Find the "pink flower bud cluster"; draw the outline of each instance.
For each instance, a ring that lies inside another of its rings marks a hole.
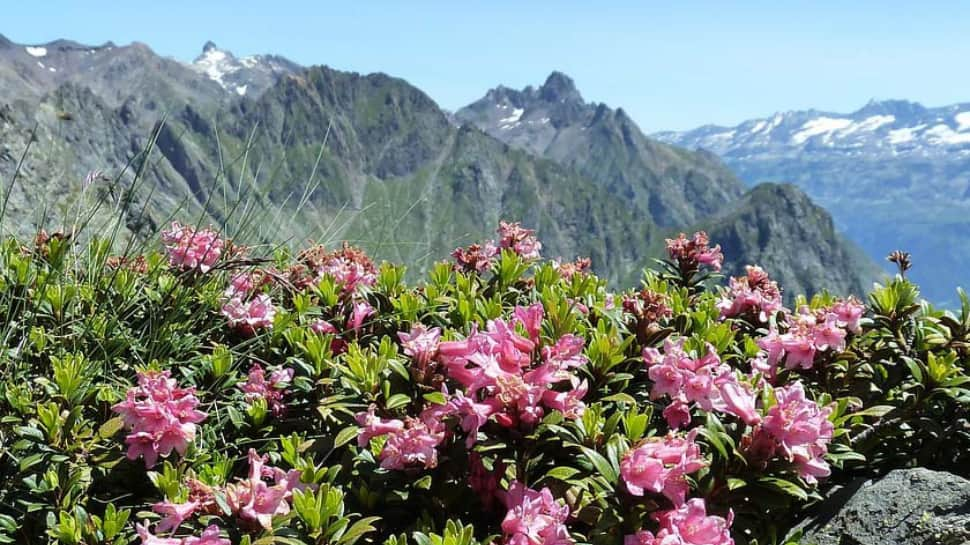
[[[677,508],[654,515],[659,524],[660,528],[656,535],[648,531],[641,531],[625,537],[624,545],[735,545],[729,530],[733,520],[733,513],[729,512],[727,519],[707,514],[706,503],[702,498],[693,498]]]
[[[826,477],[830,475],[830,468],[824,457],[834,432],[834,424],[828,419],[832,412],[832,407],[821,407],[814,401],[806,398],[803,386],[799,381],[774,390],[776,403],[769,409],[762,425],[755,429],[751,442],[760,457],[765,458],[779,454],[796,465],[800,477],[809,483],[815,483],[819,477]]]
[[[161,231],[160,236],[168,254],[170,265],[184,270],[197,269],[204,273],[209,271],[220,258],[225,242],[211,229],[198,230],[189,226],[184,226],[177,222],[173,222],[170,229]]]
[[[701,455],[700,448],[694,441],[698,432],[696,428],[684,436],[677,436],[672,433],[661,439],[649,439],[627,452],[620,465],[620,473],[628,491],[635,496],[643,496],[645,492],[661,493],[677,507],[684,504],[689,487],[686,476],[706,466],[706,462]]]
[[[847,334],[861,331],[860,322],[865,307],[854,298],[838,301],[830,307],[820,309],[812,312],[806,306],[790,317],[790,323],[786,332],[781,334],[774,328],[764,337],[758,340],[758,345],[767,353],[767,361],[770,366],[777,366],[783,358],[787,369],[811,369],[814,365],[817,354],[828,351],[839,352],[845,349]]]
[[[456,262],[455,269],[467,272],[483,273],[490,269],[503,249],[509,249],[524,259],[529,260],[539,260],[542,244],[535,235],[535,231],[522,227],[520,223],[500,221],[497,231],[499,238],[498,242],[489,240],[483,244],[473,244],[465,248],[458,248],[451,253]],[[570,269],[569,275],[575,272],[582,272],[587,266],[578,260],[573,269]]]
[[[138,385],[128,390],[125,401],[113,405],[112,410],[123,417],[125,427],[130,431],[124,442],[128,445],[127,456],[131,461],[143,456],[146,468],[153,468],[160,457],[168,456],[173,450],[184,456],[189,443],[195,438],[196,425],[206,419],[206,414],[196,409],[200,402],[194,394],[194,388],[179,388],[169,372],[147,371],[138,373]]]
[[[254,363],[248,373],[246,381],[240,383],[239,388],[244,392],[246,401],[251,403],[259,399],[263,399],[276,417],[282,416],[286,410],[286,406],[283,401],[286,388],[292,380],[294,375],[294,369],[277,369],[272,372],[267,381],[264,370],[258,363]]]
[[[677,263],[678,267],[682,270],[696,270],[699,266],[704,265],[716,271],[720,271],[723,261],[723,255],[719,244],[711,249],[708,236],[704,230],[693,234],[691,238],[687,237],[685,233],[680,233],[677,239],[666,239],[666,248],[670,259]]]
[[[542,245],[535,235],[535,231],[522,227],[520,223],[500,221],[497,231],[499,238],[498,247],[510,249],[524,259],[534,260],[540,258],[540,252]]]
[[[767,323],[770,317],[779,311],[784,310],[781,291],[777,283],[769,278],[768,274],[760,267],[748,265],[746,269],[746,276],[738,277],[732,277],[729,282],[729,287],[723,294],[718,306],[722,318],[745,317],[755,323]]]
[[[501,525],[506,545],[570,545],[574,543],[565,524],[570,512],[568,507],[556,501],[548,487],[538,491],[529,488],[517,481],[513,481],[502,497],[508,511]]]
[[[662,413],[672,429],[686,427],[690,422],[690,404],[692,403],[706,411],[715,411],[736,416],[749,425],[758,424],[761,418],[755,407],[756,397],[750,385],[739,380],[735,372],[720,360],[714,348],[708,344],[706,354],[699,358],[694,358],[684,350],[684,337],[675,341],[669,338],[665,340],[663,352],[651,347],[644,348],[643,357],[648,367],[648,375],[654,383],[650,396],[653,400],[667,395],[672,401]]]

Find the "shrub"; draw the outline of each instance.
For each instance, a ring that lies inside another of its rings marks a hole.
[[[902,272],[869,294],[869,305],[823,294],[784,309],[778,286],[757,266],[720,288],[715,286],[722,256],[703,234],[668,241],[669,257],[636,290],[613,292],[580,262],[543,262],[534,232],[503,222],[499,240],[454,251],[455,262],[437,263],[423,281],[409,286],[403,266],[372,261],[352,247],[253,258],[212,231],[174,225],[153,253],[110,257],[108,242],[43,236],[27,247],[8,239],[0,248],[0,311],[4,317],[0,410],[0,543],[203,545],[386,543],[390,545],[768,543],[778,543],[800,511],[823,496],[826,486],[904,466],[923,465],[967,474],[970,463],[968,349],[970,341],[970,301],[963,292],[959,315],[930,308]]]

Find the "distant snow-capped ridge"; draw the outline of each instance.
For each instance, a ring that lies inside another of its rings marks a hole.
[[[777,113],[769,118],[748,120],[734,127],[709,125],[682,132],[671,131],[656,133],[654,137],[665,142],[689,148],[703,148],[725,157],[796,152],[800,153],[886,156],[911,155],[970,154],[970,102],[935,108],[927,108],[915,102],[891,100],[887,101],[870,101],[866,106],[850,114],[841,114],[812,110]]]
[[[299,65],[282,57],[271,55],[253,55],[237,58],[229,51],[218,48],[213,42],[209,41],[204,45],[202,53],[188,66],[219,84],[224,90],[243,96],[254,88],[261,90],[266,88],[281,76],[294,73],[302,69]]]

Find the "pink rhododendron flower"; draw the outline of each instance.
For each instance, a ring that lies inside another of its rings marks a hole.
[[[494,411],[493,406],[488,404],[475,402],[472,398],[466,397],[459,390],[449,403],[450,406],[460,419],[460,426],[467,433],[466,446],[470,449],[477,441],[477,437],[480,427],[485,424]]]
[[[664,413],[669,425],[675,429],[690,423],[689,403],[694,403],[705,411],[715,411],[736,416],[749,425],[760,423],[760,416],[755,409],[756,397],[749,385],[743,384],[732,369],[721,361],[713,347],[708,344],[706,354],[699,358],[694,358],[684,350],[685,339],[674,340],[668,337],[665,341],[663,353],[649,346],[643,350],[643,357],[648,366],[648,375],[654,383],[650,396],[653,400],[668,395],[672,403]]]
[[[156,526],[156,532],[175,531],[183,522],[194,514],[200,505],[196,502],[192,501],[177,504],[166,501],[156,503],[152,506],[152,510],[157,513],[163,515],[162,519]]]
[[[310,324],[310,329],[314,332],[321,335],[327,334],[335,336],[332,338],[330,348],[334,355],[342,354],[346,348],[346,341],[339,337],[339,330],[328,321],[322,319],[318,319]]]
[[[837,303],[831,308],[824,308],[813,311],[804,306],[790,317],[787,331],[781,335],[774,327],[765,337],[758,339],[757,343],[766,353],[768,365],[778,365],[783,358],[786,369],[812,369],[819,354],[827,351],[838,352],[845,349],[849,325],[858,326],[858,309],[848,303]],[[849,304],[850,310],[842,310],[849,322],[843,320],[832,309],[841,304]]]
[[[361,427],[361,431],[358,437],[358,446],[365,447],[370,442],[371,438],[398,432],[403,431],[404,427],[404,422],[396,419],[385,420],[375,415],[376,405],[371,405],[366,412],[361,412],[356,415],[356,421]]]
[[[372,287],[376,282],[376,274],[372,267],[368,268],[366,263],[353,260],[343,256],[334,256],[325,260],[316,270],[319,277],[330,276],[341,287],[345,293],[352,293],[363,287]]]
[[[647,491],[664,494],[676,507],[684,503],[688,487],[685,476],[706,466],[706,462],[701,456],[699,446],[693,441],[699,431],[695,429],[682,438],[671,434],[660,440],[649,440],[628,451],[621,462],[621,476],[629,492],[636,496],[641,496]]]
[[[183,540],[179,538],[161,538],[156,536],[149,531],[147,521],[142,524],[136,524],[136,531],[141,541],[141,545],[183,545]]]
[[[286,516],[290,511],[290,502],[294,491],[306,488],[300,481],[300,471],[296,470],[285,471],[278,468],[266,465],[266,458],[258,454],[254,449],[250,449],[248,456],[250,468],[248,478],[226,486],[226,501],[230,508],[241,520],[255,523],[264,529],[271,530],[273,516]]]
[[[404,430],[388,434],[387,440],[380,454],[381,466],[386,469],[402,470],[410,467],[421,467],[428,469],[437,467],[437,447],[445,437],[443,431],[432,431],[425,423],[418,420],[409,419]]]
[[[860,323],[861,319],[865,312],[865,306],[852,296],[847,299],[840,300],[833,304],[829,310],[834,314],[839,326],[844,328],[852,333],[859,333],[861,330]]]
[[[507,248],[512,250],[521,257],[525,259],[539,259],[542,245],[535,236],[535,230],[523,228],[519,222],[508,222],[500,221],[497,232],[500,236],[498,246],[501,248]]]
[[[245,299],[255,288],[251,274],[245,273],[235,275],[231,278],[229,287],[224,291],[224,296],[226,300],[239,299]]]
[[[483,273],[491,268],[499,252],[498,248],[494,244],[494,242],[489,241],[483,245],[473,244],[466,248],[457,248],[451,254],[454,258],[456,262],[455,269],[467,272]]]
[[[161,238],[168,254],[170,264],[183,270],[196,269],[204,273],[209,271],[220,258],[224,243],[217,233],[209,229],[197,230],[193,227],[183,226],[177,222],[173,222],[170,229],[161,232]]]
[[[534,343],[538,342],[541,331],[541,326],[544,315],[544,310],[541,303],[536,303],[528,307],[517,306],[513,311],[516,322],[520,324],[524,327],[530,338]]]
[[[127,457],[133,461],[142,455],[147,469],[153,467],[160,456],[168,456],[173,449],[183,456],[188,445],[195,437],[196,425],[206,419],[206,414],[197,410],[200,401],[195,397],[193,388],[179,388],[168,372],[147,371],[138,373],[138,385],[127,392],[126,400],[113,406],[111,410],[123,416],[125,426],[130,432],[125,441],[128,446]]]
[[[203,532],[200,537],[188,537],[183,540],[183,545],[231,545],[231,540],[220,537],[220,530],[218,526],[214,525],[209,525]]]
[[[397,334],[406,355],[411,356],[419,368],[424,368],[433,360],[437,353],[438,344],[442,330],[438,327],[429,329],[422,324],[415,324],[409,333],[399,332]]]
[[[666,247],[669,257],[678,264],[681,270],[693,270],[701,265],[705,265],[716,271],[720,271],[723,260],[723,256],[720,246],[710,247],[708,235],[704,232],[695,232],[689,240],[683,232],[675,239],[666,239]]]
[[[747,317],[754,322],[767,323],[770,317],[779,311],[784,311],[781,292],[776,282],[770,279],[765,271],[757,266],[746,266],[747,275],[742,277],[732,277],[729,282],[729,287],[718,304],[722,318],[733,317]]]
[[[437,446],[444,440],[445,432],[441,419],[455,411],[450,405],[433,407],[435,410],[427,412],[422,419],[409,418],[404,421],[396,419],[384,420],[374,414],[376,407],[372,405],[368,411],[356,414],[357,423],[362,427],[358,439],[358,445],[362,447],[368,445],[371,439],[378,436],[388,436],[379,457],[383,468],[400,470],[415,467],[434,468],[437,464]]]
[[[365,320],[376,313],[376,309],[367,302],[365,301],[361,301],[354,304],[352,308],[351,315],[346,325],[346,328],[353,331],[358,332],[363,325]]]
[[[247,335],[254,334],[256,330],[271,327],[276,314],[276,310],[270,297],[265,294],[260,294],[247,301],[237,298],[227,301],[222,308],[222,314],[228,319],[230,326]]]
[[[285,412],[285,405],[282,401],[286,388],[292,380],[294,375],[293,369],[277,369],[271,373],[269,380],[266,379],[264,370],[258,363],[254,363],[247,376],[247,380],[239,385],[240,389],[244,392],[247,401],[252,402],[258,399],[266,400],[267,405],[277,417],[282,416]]]
[[[734,542],[730,535],[730,527],[733,521],[733,512],[729,513],[728,519],[707,515],[705,501],[700,498],[692,498],[684,504],[676,509],[660,513],[655,516],[660,525],[660,530],[654,538],[648,531],[637,534],[636,545],[733,545]]]
[[[544,488],[540,491],[530,489],[518,481],[513,481],[502,497],[508,511],[501,525],[505,538],[505,543],[509,545],[565,545],[574,543],[569,534],[565,523],[569,515],[569,508],[555,500],[548,488]]]
[[[769,409],[763,424],[755,433],[755,440],[759,434],[764,433],[774,440],[776,446],[787,459],[795,463],[799,468],[800,475],[809,483],[815,483],[818,477],[827,477],[830,472],[828,465],[824,460],[828,444],[833,437],[834,426],[828,418],[832,411],[831,407],[819,407],[817,403],[805,397],[804,388],[799,381],[775,390],[776,404]]]

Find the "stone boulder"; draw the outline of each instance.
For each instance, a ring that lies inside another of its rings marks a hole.
[[[970,545],[970,481],[952,474],[920,468],[892,471],[883,478],[872,481],[862,481],[838,491],[820,505],[815,516],[798,526],[804,533],[800,543],[807,545]]]

